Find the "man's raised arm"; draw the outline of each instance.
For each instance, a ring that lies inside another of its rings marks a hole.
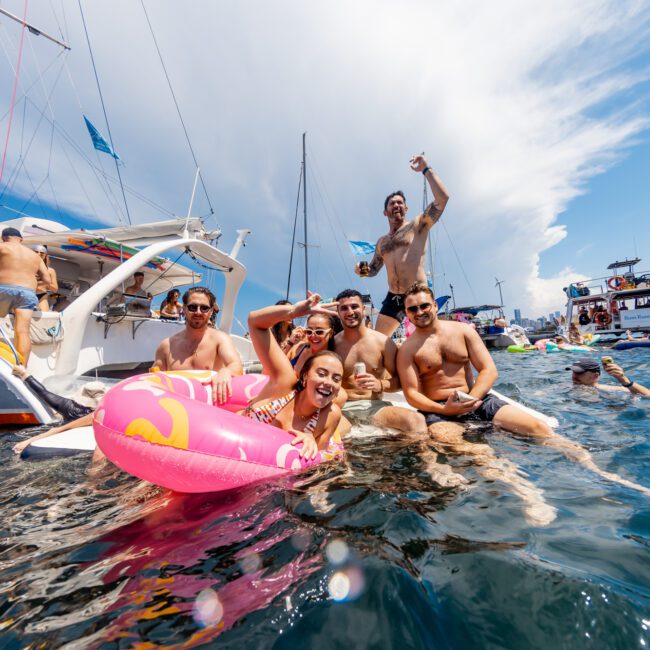
[[[439,220],[444,210],[449,199],[449,195],[441,180],[435,172],[429,166],[423,155],[416,155],[411,159],[410,164],[411,168],[415,171],[423,173],[427,180],[433,195],[433,202],[428,205],[420,218],[420,225],[430,228]]]

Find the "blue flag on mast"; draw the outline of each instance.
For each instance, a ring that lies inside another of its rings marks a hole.
[[[376,246],[370,242],[360,241],[355,241],[349,240],[348,242],[355,256],[368,255],[374,254]]]
[[[95,149],[106,153],[112,156],[117,160],[121,160],[119,156],[106,141],[96,127],[95,127],[84,114],[84,119],[91,138]]]

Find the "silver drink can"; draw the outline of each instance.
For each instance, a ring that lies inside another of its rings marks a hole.
[[[354,375],[355,377],[364,374],[366,374],[366,368],[365,363],[362,362],[358,362],[354,364],[354,370],[353,368]]]

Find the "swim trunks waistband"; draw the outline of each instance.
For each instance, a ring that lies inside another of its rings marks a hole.
[[[30,288],[17,285],[12,285],[0,284],[0,317],[3,317],[15,309],[32,310],[36,309],[38,305],[38,301],[34,290]]]

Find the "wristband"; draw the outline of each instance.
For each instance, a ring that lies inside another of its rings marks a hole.
[[[431,170],[431,167],[427,166],[426,166],[424,170],[422,172],[423,176],[424,175],[429,171]]]
[[[630,380],[628,383],[621,383],[621,384],[624,388],[628,388],[632,387],[632,386],[635,382]]]

